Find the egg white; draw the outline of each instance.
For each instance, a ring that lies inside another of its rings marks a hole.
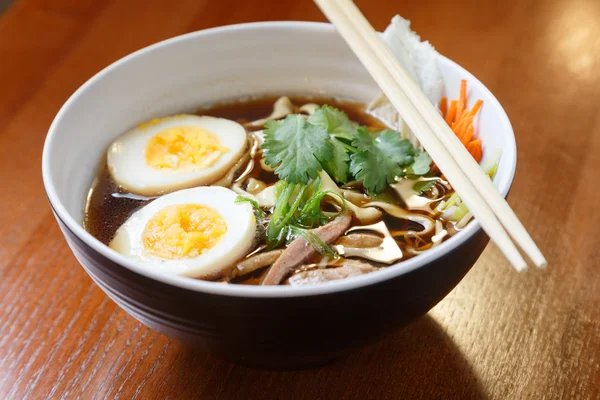
[[[122,254],[135,259],[142,265],[148,268],[165,274],[186,276],[196,278],[217,278],[237,261],[247,254],[254,241],[256,229],[256,222],[251,204],[245,203],[235,204],[237,194],[231,190],[221,187],[198,187],[178,191],[162,196],[134,213],[117,231],[109,246],[113,249]],[[153,215],[165,207],[179,204],[192,204],[210,207],[219,213],[227,225],[227,231],[215,247],[194,258],[183,258],[174,260],[161,258],[148,253],[144,246],[142,239],[142,234],[148,222]]]
[[[227,171],[233,167],[246,149],[247,137],[245,129],[237,122],[221,118],[191,115],[177,115],[142,124],[127,132],[115,140],[108,149],[107,156],[107,163],[108,169],[115,182],[129,192],[146,196],[152,196],[201,185],[207,185],[216,181],[225,175]],[[152,138],[163,130],[183,126],[191,126],[201,128],[214,134],[228,151],[221,155],[213,165],[203,168],[186,166],[178,169],[155,168],[146,164],[146,148],[148,143]]]

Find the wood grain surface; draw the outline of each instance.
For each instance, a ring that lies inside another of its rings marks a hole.
[[[518,141],[518,171],[509,201],[551,262],[548,270],[515,273],[492,244],[458,287],[426,316],[394,336],[331,365],[312,370],[283,372],[253,370],[221,361],[147,329],[118,308],[91,281],[70,252],[52,216],[42,186],[40,169],[42,145],[47,129],[60,106],[79,85],[108,64],[141,47],[183,33],[220,25],[261,20],[325,20],[311,1],[158,0],[17,0],[0,18],[0,398],[127,398],[238,398],[283,399],[344,398],[369,399],[391,398],[600,399],[600,66],[600,2],[596,0],[419,1],[365,0],[356,2],[378,30],[384,28],[396,12],[412,20],[414,28],[442,52],[474,73],[492,90],[509,113]]]

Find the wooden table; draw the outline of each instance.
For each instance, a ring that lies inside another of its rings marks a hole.
[[[516,130],[519,152],[518,171],[509,201],[551,262],[548,270],[516,274],[492,244],[458,287],[426,316],[399,333],[334,364],[319,369],[294,372],[258,371],[226,363],[147,329],[115,306],[89,279],[70,252],[50,212],[40,178],[41,149],[47,128],[61,105],[76,88],[103,67],[134,50],[171,36],[219,25],[262,20],[324,20],[311,1],[287,1],[183,0],[176,2],[161,0],[18,0],[0,18],[0,398],[286,398],[488,398],[509,399],[540,398],[600,398],[600,76],[600,3],[596,0],[544,0],[492,2],[462,1],[358,1],[359,6],[378,29],[384,28],[393,14],[400,13],[413,21],[413,27],[443,53],[469,69],[491,89],[505,107]]]

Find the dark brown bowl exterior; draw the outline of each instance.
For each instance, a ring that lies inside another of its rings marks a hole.
[[[470,238],[449,253],[433,262],[391,279],[351,290],[301,297],[266,298],[225,296],[198,292],[170,285],[138,274],[104,257],[82,241],[57,217],[60,227],[75,255],[86,271],[108,296],[137,320],[158,331],[194,344],[204,350],[229,360],[252,366],[281,369],[298,368],[324,363],[390,334],[426,313],[452,290],[475,263],[489,240],[486,234],[480,229]]]

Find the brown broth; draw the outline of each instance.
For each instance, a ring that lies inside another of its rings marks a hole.
[[[111,177],[104,162],[92,187],[86,207],[84,225],[89,232],[103,243],[108,244],[112,239],[117,229],[137,210],[149,203],[152,199],[125,193],[114,181]],[[251,121],[263,118],[272,112],[273,104],[278,97],[268,97],[250,98],[243,101],[223,103],[198,110],[196,114],[212,116],[234,120],[242,124]],[[386,125],[365,113],[365,105],[361,103],[333,98],[315,97],[300,97],[290,96],[291,103],[298,105],[309,103],[315,103],[319,105],[327,104],[343,110],[354,121],[374,129],[386,129]],[[418,232],[424,230],[421,225],[411,221],[397,218],[384,214],[383,220],[390,231],[411,231]],[[231,283],[255,285],[260,284],[261,280],[267,269],[263,268],[247,275],[231,279]],[[264,182],[268,185],[277,181],[277,175],[255,167],[250,175]],[[379,195],[381,200],[403,207],[406,206],[394,190],[389,189]],[[407,243],[405,237],[395,237],[397,242],[401,249],[405,250]],[[413,256],[405,251],[403,259],[407,259]],[[453,229],[446,223],[446,227],[452,235]],[[424,238],[428,242],[431,238],[431,234]],[[261,156],[257,156],[254,161],[258,163]],[[314,263],[319,262],[320,257],[315,257]],[[384,264],[372,263],[380,268]],[[355,189],[361,190],[363,185],[359,185]],[[359,225],[359,221],[355,220],[353,225]],[[415,213],[428,214],[420,211],[413,211]],[[426,242],[425,247],[432,245]],[[369,201],[366,196],[364,201]]]
[[[152,200],[139,200],[121,195],[126,195],[113,180],[108,171],[106,163],[103,163],[101,170],[97,178],[92,187],[86,207],[84,223],[84,228],[104,244],[108,244],[112,239],[117,229],[138,209],[149,203]]]
[[[234,120],[240,123],[244,123],[260,119],[269,115],[272,111],[274,102],[281,96],[267,96],[263,97],[251,98],[242,101],[228,102],[220,103],[210,107],[199,109],[196,114],[202,115],[206,115]],[[351,120],[370,127],[380,129],[388,128],[381,121],[365,113],[366,107],[364,103],[343,99],[326,97],[300,96],[288,96],[294,105],[299,105],[310,103],[314,103],[320,105],[326,104],[337,108],[345,112]]]
[[[143,200],[127,197],[127,193],[122,190],[112,179],[104,162],[92,187],[86,207],[84,223],[84,228],[104,244],[108,244],[112,239],[117,229],[137,210],[149,203],[151,199]],[[222,103],[198,110],[197,115],[206,115],[235,120],[242,123],[262,118],[270,114],[277,96],[252,98],[242,101]],[[347,113],[351,120],[376,128],[382,129],[386,127],[378,120],[364,113],[365,105],[358,102],[333,98],[298,96],[290,96],[291,101],[297,105],[308,103],[327,104],[338,108]],[[275,175],[263,171],[256,177],[267,183],[274,183],[277,179]]]

